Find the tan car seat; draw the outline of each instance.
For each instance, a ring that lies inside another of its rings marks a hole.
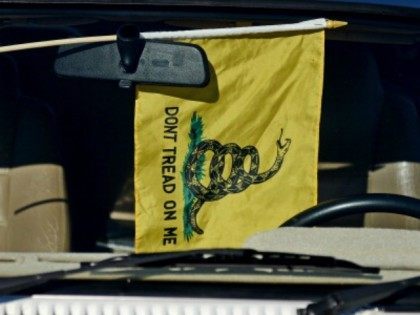
[[[12,60],[4,56],[0,56],[0,251],[22,251],[55,252],[68,251],[70,245],[68,211],[64,181],[64,175],[63,168],[58,164],[59,159],[54,130],[53,116],[42,102],[27,98],[21,96],[18,89],[17,74]]]
[[[420,198],[420,122],[414,102],[401,91],[394,87],[383,86],[376,59],[369,46],[364,47],[360,44],[328,42],[326,52],[325,79],[320,133],[319,176],[319,202],[346,196],[368,193],[391,193]],[[420,220],[399,215],[377,213],[364,216],[357,215],[335,220],[327,225],[336,226],[357,226],[414,229],[420,229]]]
[[[409,97],[397,89],[392,87],[386,88],[384,107],[381,115],[382,121],[377,138],[376,158],[374,166],[369,173],[368,184],[368,192],[373,193],[393,193],[418,198],[420,197],[420,122],[415,104]],[[378,227],[412,229],[420,229],[420,220],[405,216],[393,214],[377,214],[366,214],[365,221],[365,225],[369,227]]]

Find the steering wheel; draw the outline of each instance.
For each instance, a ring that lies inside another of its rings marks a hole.
[[[399,214],[408,216],[420,219],[420,200],[415,198],[400,195],[390,194],[366,194],[343,198],[321,203],[302,212],[293,217],[279,227],[309,227],[317,225],[348,215],[371,213],[375,212]]]

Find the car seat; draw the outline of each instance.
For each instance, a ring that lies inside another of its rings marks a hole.
[[[0,59],[0,251],[19,251],[60,252],[69,250],[70,242],[68,212],[63,169],[59,163],[59,154],[56,127],[54,123],[54,115],[44,102],[22,96],[19,91],[18,72],[12,58],[2,55]]]
[[[418,180],[420,176],[420,137],[419,119],[414,102],[401,91],[394,87],[384,85],[373,50],[368,44],[337,42],[327,42],[324,89],[320,132],[319,165],[319,202],[346,196],[368,193],[391,193],[420,198],[420,185]],[[420,229],[420,221],[409,217],[391,214],[374,213],[365,215],[355,215],[330,222],[328,226],[357,226],[414,229]]]
[[[392,193],[404,195],[417,198],[420,198],[420,123],[415,102],[404,92],[394,86],[387,86],[385,96],[386,96],[381,116],[381,122],[377,137],[374,164],[369,173],[368,182],[368,192],[375,193],[379,192],[384,193]],[[367,214],[365,220],[365,225],[371,227],[403,228],[404,229],[420,229],[420,220],[406,216],[391,214]]]

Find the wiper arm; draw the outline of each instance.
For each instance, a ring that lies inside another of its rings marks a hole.
[[[82,263],[80,268],[18,277],[0,278],[0,294],[7,294],[43,284],[49,281],[59,279],[65,276],[78,273],[94,271],[107,268],[130,267],[166,267],[184,264],[193,265],[243,265],[272,266],[285,267],[291,270],[298,267],[313,267],[327,269],[335,269],[346,270],[359,273],[379,274],[379,268],[361,266],[349,261],[337,259],[326,256],[305,255],[285,253],[269,252],[264,252],[248,249],[216,249],[214,250],[198,250],[178,252],[172,252],[153,254],[135,254],[131,255],[114,257],[97,262]]]
[[[308,305],[306,309],[302,309],[298,311],[298,315],[332,315],[349,313],[360,308],[365,307],[391,297],[409,288],[420,284],[420,276],[419,276],[398,281],[368,285],[361,287],[337,292],[329,295],[325,298],[317,302]]]

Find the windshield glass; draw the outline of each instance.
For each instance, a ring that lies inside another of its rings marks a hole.
[[[237,6],[225,2],[206,7],[202,4],[104,4],[13,4],[1,5],[0,18],[0,277],[30,276],[51,272],[54,277],[92,278],[132,278],[186,281],[213,281],[335,283],[361,284],[396,280],[419,275],[420,190],[418,186],[420,152],[419,89],[419,24],[414,18],[420,5],[411,1],[324,1],[310,5],[291,3],[287,9],[270,2],[252,9],[245,2]],[[78,269],[101,261],[131,254],[148,255],[218,249],[250,249],[264,252],[300,255],[298,260],[274,266],[262,255],[235,259],[223,252],[211,261],[203,255],[161,262],[114,264],[98,269]],[[408,12],[389,13],[388,8],[410,8]],[[340,10],[322,8],[323,4],[340,5]],[[61,270],[80,270],[70,275]],[[321,256],[330,260],[308,258]]]

